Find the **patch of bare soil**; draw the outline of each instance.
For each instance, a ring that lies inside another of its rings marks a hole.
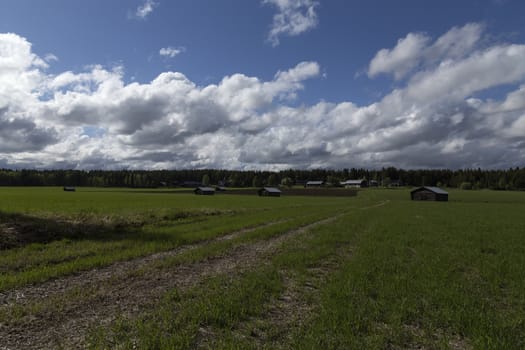
[[[36,242],[47,242],[57,238],[54,230],[48,229],[48,225],[39,226],[39,224],[32,221],[25,222],[21,220],[9,221],[0,222],[0,250],[4,250],[13,248]]]
[[[284,241],[307,230],[312,227],[335,220],[338,215],[286,233],[268,240],[249,244],[240,244],[225,254],[192,264],[184,264],[165,269],[143,274],[133,273],[157,261],[198,247],[206,243],[196,244],[134,260],[117,263],[102,269],[89,271],[76,275],[0,294],[0,312],[8,312],[21,305],[34,305],[57,302],[56,306],[46,307],[39,311],[22,317],[15,322],[5,322],[0,325],[0,348],[17,349],[80,348],[85,346],[85,333],[94,326],[109,325],[119,315],[133,317],[153,306],[171,289],[185,289],[196,284],[204,278],[218,274],[242,272],[252,268],[268,255],[275,251]],[[248,231],[242,230],[220,238],[229,239]]]
[[[167,213],[161,217],[136,215],[121,216],[117,215],[99,215],[83,213],[71,216],[50,213],[38,216],[16,213],[6,213],[0,212],[0,251],[24,246],[33,243],[47,243],[65,238],[74,239],[105,237],[125,232],[127,234],[151,222],[159,219],[164,220],[194,219],[198,220],[201,217],[225,214],[232,211],[211,209],[194,211],[178,211],[174,213]]]
[[[447,334],[441,330],[437,330],[430,334],[430,338],[437,343],[447,343],[448,347],[453,350],[468,350],[473,349],[469,341],[465,338],[458,335],[453,335]],[[411,335],[415,339],[412,343],[403,345],[403,349],[420,350],[431,349],[432,347],[427,346],[423,343],[421,343],[416,339],[422,339],[429,338],[429,335],[417,325],[404,325],[404,330]]]
[[[22,214],[8,214],[0,212],[0,250],[5,250],[23,246],[32,243],[45,243],[64,238],[77,238],[91,235],[96,232],[106,232],[111,229],[110,225],[102,220],[97,223],[87,221],[77,222],[60,218],[47,218],[33,216]]]

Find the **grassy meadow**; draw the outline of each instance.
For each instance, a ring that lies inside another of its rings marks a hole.
[[[0,303],[0,333],[11,334],[18,332],[19,338],[0,337],[0,347],[39,347],[43,342],[50,347],[67,347],[71,344],[96,349],[115,348],[182,349],[204,348],[217,349],[385,349],[525,349],[525,192],[469,191],[450,190],[449,202],[412,202],[408,189],[364,189],[355,197],[325,197],[287,196],[272,198],[243,195],[197,196],[176,191],[82,188],[71,194],[58,188],[0,188]],[[192,282],[171,285],[159,291],[154,301],[128,300],[135,307],[113,312],[109,322],[98,320],[87,322],[82,339],[70,343],[65,332],[59,338],[48,339],[42,324],[55,328],[70,321],[73,308],[98,310],[96,300],[107,296],[120,279],[133,286],[140,286],[140,280],[163,281],[179,274]],[[116,271],[113,279],[90,283],[90,288],[70,288],[68,282],[92,272],[150,256],[158,257],[124,273]],[[20,301],[9,296],[47,289],[50,296]],[[39,322],[39,332],[23,333]],[[64,280],[60,289],[54,286]]]

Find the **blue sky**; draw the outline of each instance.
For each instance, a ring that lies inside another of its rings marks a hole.
[[[2,0],[0,7],[0,93],[0,166],[42,168],[200,168],[269,169],[329,167],[333,168],[398,166],[407,168],[446,167],[506,168],[525,164],[525,27],[525,3],[517,0],[405,1],[369,0],[144,0],[82,1],[60,0]]]

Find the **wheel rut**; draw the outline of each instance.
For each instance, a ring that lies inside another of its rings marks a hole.
[[[203,279],[219,274],[235,274],[252,268],[264,261],[264,257],[276,251],[283,242],[316,226],[329,223],[345,214],[338,214],[261,241],[239,244],[221,255],[210,257],[199,262],[172,266],[168,268],[147,268],[162,260],[201,247],[213,241],[233,239],[243,234],[278,222],[239,231],[205,242],[184,246],[171,251],[154,254],[146,257],[117,263],[101,269],[89,271],[41,284],[7,292],[0,295],[0,312],[8,312],[17,308],[40,304],[45,306],[22,317],[16,321],[0,323],[0,349],[24,349],[77,348],[85,347],[85,336],[92,327],[108,325],[118,317],[133,317],[155,306],[170,289],[185,289],[198,284]],[[141,269],[147,273],[135,273]]]

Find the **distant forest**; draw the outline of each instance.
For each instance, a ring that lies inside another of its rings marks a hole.
[[[322,180],[328,185],[337,186],[341,180],[356,179],[375,180],[381,186],[439,186],[468,189],[521,190],[525,190],[525,168],[513,168],[506,170],[487,170],[477,169],[455,170],[438,169],[432,170],[406,170],[389,167],[378,170],[356,169],[331,170],[327,169],[305,170],[285,170],[277,172],[263,171],[243,171],[210,169],[188,170],[90,170],[22,170],[0,169],[0,186],[84,186],[107,187],[134,187],[139,188],[196,186],[196,184],[229,186],[234,187],[257,187],[265,185],[283,185],[287,186],[296,185],[302,185],[309,180]]]

